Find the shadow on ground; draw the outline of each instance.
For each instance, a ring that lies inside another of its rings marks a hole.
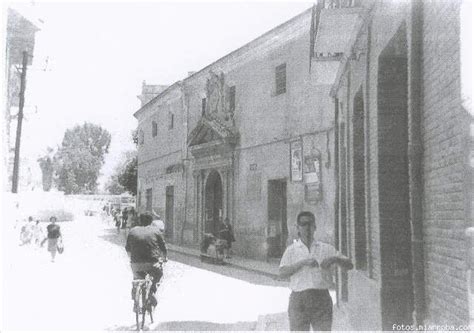
[[[252,331],[256,329],[257,323],[255,322],[247,322],[225,323],[218,323],[199,321],[171,321],[169,322],[164,322],[157,325],[151,325],[147,327],[144,327],[143,331]],[[106,330],[115,331],[131,331],[136,330],[136,326],[134,325],[133,326],[129,326],[115,327]]]
[[[233,278],[241,280],[254,284],[276,287],[274,286],[287,287],[288,282],[280,280],[275,279],[266,275],[255,272],[251,272],[244,270],[244,269],[229,265],[215,265],[208,263],[203,263],[200,259],[196,257],[175,252],[171,252],[169,256],[172,260],[188,265],[223,275]]]
[[[266,275],[247,271],[241,268],[229,265],[215,265],[208,263],[204,263],[197,257],[176,252],[171,251],[167,254],[169,259],[180,263],[209,271],[248,282],[254,284],[269,286],[277,286],[286,287],[288,283],[287,281],[277,280]],[[126,239],[125,230],[121,230],[118,234],[117,229],[111,226],[111,227],[104,230],[104,234],[100,235],[99,237],[104,240],[124,248]]]
[[[110,226],[109,228],[105,229],[104,230],[104,234],[100,235],[99,238],[100,238],[114,244],[119,246],[124,247],[126,239],[125,230],[120,230],[120,233],[117,232],[117,228]]]

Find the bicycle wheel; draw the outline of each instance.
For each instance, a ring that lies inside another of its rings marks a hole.
[[[154,321],[153,316],[153,306],[149,304],[148,309],[147,309],[149,313],[151,323],[155,322]]]
[[[142,302],[141,307],[142,318],[141,327],[142,330],[144,327],[147,309],[147,298],[146,285],[145,283],[142,287],[141,298]]]
[[[135,312],[136,316],[136,323],[137,331],[140,331],[140,323],[139,312],[137,311]]]
[[[148,288],[147,293],[147,298],[145,307],[145,311],[149,313],[151,323],[155,322],[154,321],[153,317],[153,313],[154,307],[152,302],[150,298],[153,296],[153,295]]]
[[[142,307],[142,287],[138,284],[136,285],[135,286],[135,290],[134,299],[133,297],[134,302],[133,311],[135,312],[136,326],[136,330],[140,332],[140,315]]]

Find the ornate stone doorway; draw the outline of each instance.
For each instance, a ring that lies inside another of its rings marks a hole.
[[[217,236],[218,235],[219,227],[223,214],[223,187],[221,178],[218,172],[214,170],[212,170],[209,175],[206,182],[205,191],[205,214],[204,233],[211,233]]]
[[[206,86],[206,106],[205,111],[188,137],[188,144],[189,150],[193,157],[194,196],[195,228],[194,240],[201,241],[204,232],[218,234],[220,221],[225,218],[229,218],[232,224],[234,220],[233,204],[234,182],[234,165],[235,147],[238,143],[239,135],[233,120],[233,110],[230,110],[225,99],[227,88],[223,74],[219,75],[211,73]]]

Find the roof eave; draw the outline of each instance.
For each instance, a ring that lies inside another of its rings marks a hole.
[[[182,84],[182,81],[177,81],[164,90],[144,105],[133,114],[133,116],[137,119],[139,118],[137,117],[151,107],[154,102],[163,97],[167,94],[173,89],[179,87],[177,88],[181,88]]]

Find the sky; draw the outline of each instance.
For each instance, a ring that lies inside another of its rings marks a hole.
[[[312,1],[290,2],[233,2],[229,1],[211,2],[165,2],[161,1],[131,2],[10,2],[10,6],[27,15],[39,18],[44,22],[37,34],[32,67],[28,69],[25,114],[21,150],[22,156],[35,160],[46,152],[46,148],[60,145],[65,130],[86,121],[96,123],[107,129],[112,135],[111,148],[102,172],[101,184],[108,178],[123,152],[134,148],[131,138],[131,132],[137,124],[133,114],[141,106],[136,96],[141,92],[142,81],[152,84],[171,84],[186,77],[189,71],[197,71],[312,6]]]

